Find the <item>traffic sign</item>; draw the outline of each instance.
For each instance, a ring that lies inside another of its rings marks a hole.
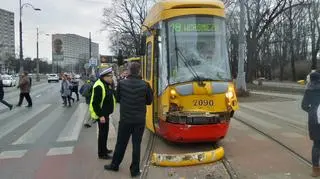
[[[92,58],[89,59],[89,62],[90,66],[97,66],[98,64],[97,63],[97,59],[96,59],[92,57]]]
[[[84,68],[87,69],[89,69],[90,65],[91,64],[87,63],[85,65],[84,63]]]

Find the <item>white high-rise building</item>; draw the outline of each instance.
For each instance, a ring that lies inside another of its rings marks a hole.
[[[14,13],[6,10],[0,9],[0,72],[5,73],[3,72],[7,72],[6,66],[5,65],[5,61],[8,60],[9,57],[15,57],[15,46],[14,17]]]
[[[52,34],[52,53],[53,71],[58,73],[63,70],[67,72],[77,72],[75,73],[83,72],[85,63],[88,63],[90,57],[89,53],[90,49],[89,42],[89,38],[84,37],[74,34]],[[92,57],[98,60],[99,58],[99,44],[91,42],[91,57]]]

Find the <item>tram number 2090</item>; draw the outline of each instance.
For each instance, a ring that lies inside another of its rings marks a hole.
[[[196,106],[213,106],[214,104],[213,100],[193,100],[193,105]]]

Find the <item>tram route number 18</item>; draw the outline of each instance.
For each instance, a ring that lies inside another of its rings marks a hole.
[[[193,105],[196,106],[213,106],[214,104],[213,100],[193,100]]]

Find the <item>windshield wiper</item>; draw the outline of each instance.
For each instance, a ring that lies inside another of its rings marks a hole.
[[[199,76],[193,68],[187,61],[185,57],[182,53],[180,49],[178,48],[177,43],[176,33],[175,28],[173,28],[174,32],[175,45],[175,49],[177,62],[177,66],[178,68],[178,64],[179,54],[182,58],[181,59],[182,61],[193,76],[198,82],[199,86],[204,86],[203,82]]]

